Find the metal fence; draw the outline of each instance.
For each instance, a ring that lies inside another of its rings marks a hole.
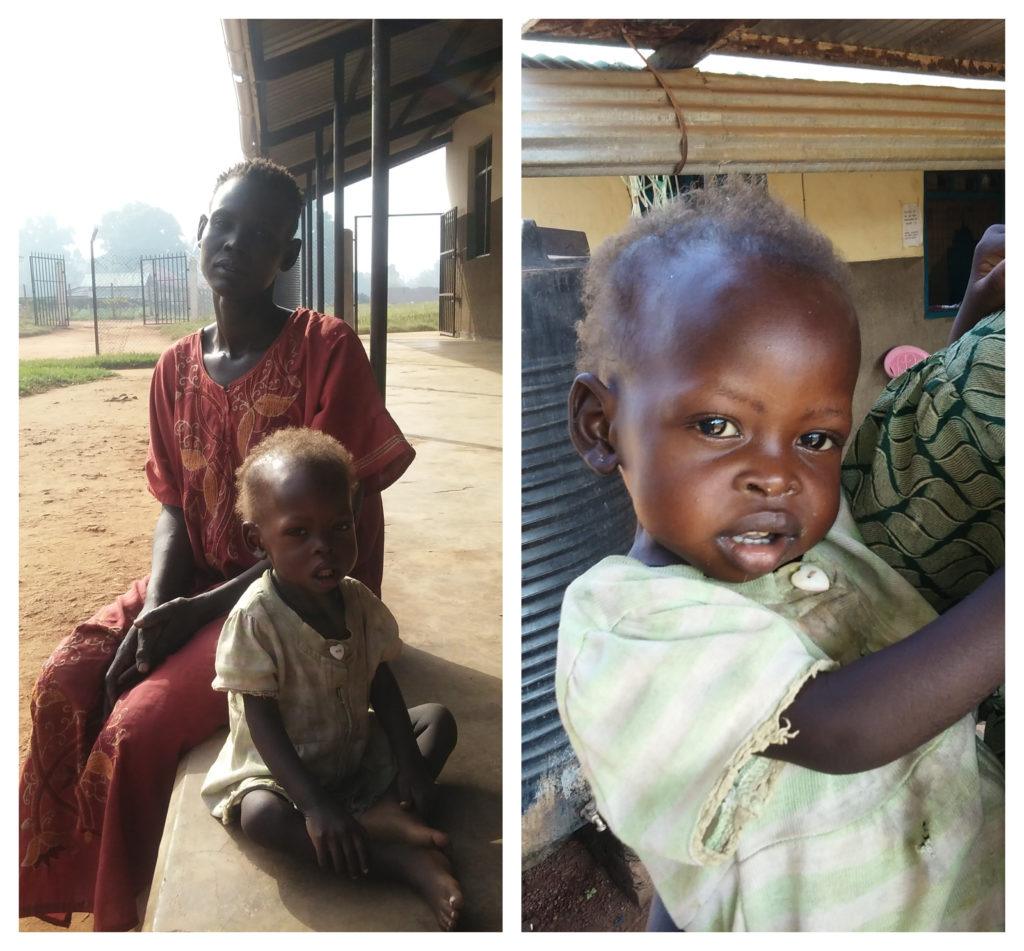
[[[33,323],[37,326],[67,327],[69,322],[69,308],[65,262],[62,255],[48,254],[31,254],[29,258],[30,270],[31,302]]]

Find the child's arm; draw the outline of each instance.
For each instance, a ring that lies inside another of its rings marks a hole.
[[[1005,225],[995,224],[987,229],[975,248],[970,276],[960,308],[951,328],[948,344],[952,343],[975,326],[983,317],[1002,308],[1005,302]]]
[[[1004,572],[1000,569],[968,597],[910,637],[837,670],[827,672],[806,683],[783,715],[799,734],[785,744],[768,746],[764,755],[828,773],[854,773],[876,768],[907,754],[970,712],[1004,680]]]
[[[255,746],[276,780],[285,790],[305,819],[307,833],[315,850],[320,867],[332,866],[337,873],[347,871],[354,878],[368,872],[368,852],[364,832],[359,822],[330,798],[302,762],[285,729],[276,699],[244,694],[243,699],[246,722]]]
[[[387,663],[381,663],[378,667],[371,686],[371,700],[374,710],[395,754],[398,766],[397,786],[400,803],[407,808],[411,807],[423,816],[428,812],[436,795],[436,787],[414,737],[406,705],[397,682]]]

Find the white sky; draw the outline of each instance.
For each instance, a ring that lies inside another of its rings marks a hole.
[[[12,151],[21,186],[11,192],[8,211],[19,228],[26,219],[48,214],[75,230],[76,242],[87,259],[90,234],[105,213],[134,200],[161,207],[176,216],[186,241],[193,242],[198,217],[205,209],[218,172],[243,157],[239,140],[236,99],[219,19],[169,8],[158,18],[145,15],[140,7],[135,14],[102,19],[90,5],[85,14],[66,9],[55,24],[38,23],[22,32],[19,55],[26,61],[21,81],[8,87],[17,118],[11,127],[24,147]],[[391,177],[390,212],[443,212],[449,207],[442,149],[395,169]],[[389,241],[389,258],[407,278],[430,266],[437,256],[438,226],[436,218],[393,221]],[[351,227],[352,216],[370,212],[370,181],[346,188],[346,225]],[[360,235],[369,249],[369,221],[360,224]]]
[[[1002,81],[967,79],[925,75],[870,68],[839,67],[761,58],[710,54],[697,64],[704,73],[739,74],[775,78],[794,78],[830,81],[911,85],[953,86],[967,88],[1006,89]],[[629,47],[533,40],[522,40],[522,52],[527,55],[561,56],[592,64],[600,61],[643,67],[643,60]],[[653,51],[641,48],[641,52],[649,58]]]

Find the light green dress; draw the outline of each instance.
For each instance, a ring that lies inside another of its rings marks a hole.
[[[245,793],[257,788],[269,789],[288,799],[287,793],[276,781],[254,745],[244,716],[244,694],[277,699],[287,732],[305,766],[354,813],[362,812],[383,795],[395,776],[395,763],[386,738],[369,710],[369,691],[378,664],[396,659],[401,649],[397,623],[388,608],[357,580],[347,577],[340,582],[346,609],[347,638],[326,639],[282,600],[268,570],[247,589],[225,622],[217,647],[214,689],[228,692],[229,734],[202,787],[202,794],[213,815],[228,825],[236,819],[238,805]]]
[[[817,594],[793,586],[794,564],[748,583],[714,583],[690,566],[648,567],[630,557],[608,557],[568,586],[562,610],[555,688],[560,714],[597,804],[612,831],[639,855],[676,926],[688,930],[997,930],[1003,928],[1003,772],[996,758],[977,741],[974,718],[966,717],[915,752],[878,769],[851,775],[825,774],[754,754],[791,736],[788,721],[779,718],[809,678],[902,639],[933,619],[936,613],[906,581],[863,546],[845,505],[835,526],[802,560],[826,573],[830,588]]]

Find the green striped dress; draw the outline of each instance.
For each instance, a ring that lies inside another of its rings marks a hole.
[[[864,547],[845,506],[830,534],[802,559],[823,569],[830,581],[829,591],[811,594],[792,585],[793,564],[749,583],[714,583],[690,566],[648,567],[629,557],[608,557],[568,586],[563,606],[555,676],[560,714],[601,813],[614,833],[639,855],[676,926],[689,930],[1000,930],[1003,926],[1003,772],[997,760],[976,740],[973,717],[965,718],[911,754],[878,769],[851,775],[829,775],[754,754],[789,737],[789,724],[779,718],[808,678],[893,643],[928,623],[936,614],[907,581]]]

